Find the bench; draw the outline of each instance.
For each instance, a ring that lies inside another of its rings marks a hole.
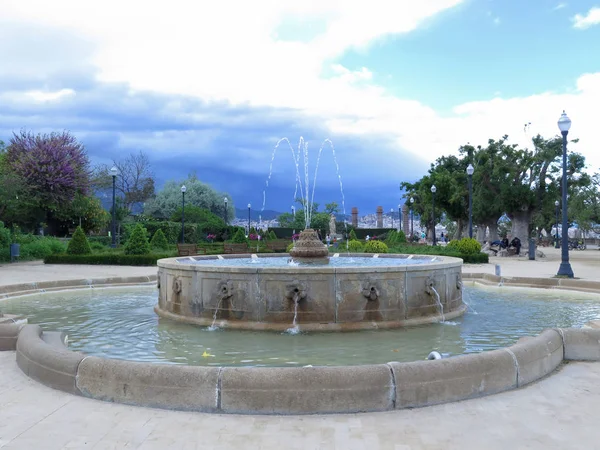
[[[271,241],[268,241],[266,244],[267,249],[271,250],[275,252],[285,252],[290,242],[289,242],[285,240],[275,240]]]
[[[224,243],[224,253],[227,254],[233,254],[248,253],[248,245],[246,244]]]
[[[200,248],[195,244],[177,244],[178,254],[178,256],[192,256],[202,254],[206,254],[206,249],[204,248]]]

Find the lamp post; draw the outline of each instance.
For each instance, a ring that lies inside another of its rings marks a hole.
[[[228,198],[226,197],[224,197],[224,220],[226,226],[228,222]]]
[[[436,243],[435,222],[435,197],[436,189],[435,185],[432,185],[431,189],[432,195],[432,219],[433,237],[433,241],[432,245],[436,247]]]
[[[566,114],[564,110],[558,122],[558,126],[562,135],[562,158],[563,162],[562,185],[562,248],[561,252],[562,254],[561,263],[557,275],[560,276],[565,276],[569,278],[573,278],[574,274],[569,261],[568,242],[568,218],[567,214],[568,210],[567,199],[567,136],[571,125],[571,121]]]
[[[116,249],[116,178],[118,174],[118,170],[116,166],[114,166],[110,169],[110,173],[112,177],[112,183],[113,187],[112,196],[112,215],[111,236],[111,247]]]
[[[185,220],[185,198],[186,186],[182,184],[181,188],[182,198],[182,216],[181,237],[181,243],[184,244],[185,242],[184,228]]]
[[[413,209],[414,199],[412,196],[410,199],[411,210],[410,208],[411,224],[411,231],[410,229],[411,237],[411,243],[414,235],[413,221],[414,215]]]
[[[398,207],[399,216],[399,220],[398,231],[401,231],[402,229],[402,225],[401,208],[401,204],[399,204]]]
[[[248,236],[250,235],[250,231],[251,225],[250,227],[251,221],[251,205],[249,202],[247,206],[248,208]]]
[[[558,229],[559,211],[559,204],[560,204],[558,200],[556,200],[555,203],[555,208],[556,222],[555,229],[556,229],[555,236],[555,248],[560,248],[559,241]]]
[[[468,179],[469,201],[468,199],[469,219],[469,238],[473,238],[472,215],[472,178],[474,171],[474,167],[470,164],[469,164],[466,170],[467,171]]]
[[[390,209],[391,223],[391,227],[393,230],[394,226],[394,209],[392,208]]]

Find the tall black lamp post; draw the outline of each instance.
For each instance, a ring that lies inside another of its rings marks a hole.
[[[567,136],[571,125],[571,121],[566,114],[564,110],[558,122],[558,126],[562,135],[562,150],[563,162],[562,185],[562,254],[561,263],[557,275],[573,278],[574,274],[569,261],[568,240],[568,214],[567,195]]]
[[[112,215],[111,236],[111,247],[116,249],[116,178],[118,174],[118,170],[116,166],[114,166],[110,169],[110,173],[112,177],[112,184],[113,188],[112,195]]]
[[[226,197],[224,197],[224,220],[226,226],[228,222],[228,198]]]
[[[391,223],[391,227],[393,230],[394,226],[394,209],[392,208],[390,209]]]
[[[184,228],[185,220],[185,198],[186,186],[182,184],[181,188],[182,198],[182,218],[181,239],[181,243],[184,244],[185,242]]]
[[[435,185],[432,185],[431,189],[432,195],[432,219],[433,225],[432,223],[433,233],[433,246],[436,246],[436,242],[435,221],[435,197],[436,189]]]
[[[410,208],[411,224],[411,231],[410,229],[411,237],[411,243],[414,235],[413,221],[414,215],[413,209],[414,199],[412,196],[410,199],[411,210]]]
[[[556,223],[555,228],[556,232],[555,233],[555,248],[560,248],[559,241],[558,227],[559,215],[559,207],[560,203],[557,199],[555,202],[555,207]]]
[[[469,201],[468,199],[469,219],[469,238],[473,238],[472,215],[472,178],[474,171],[474,167],[470,163],[466,170],[467,171],[468,179]]]
[[[398,205],[399,220],[398,231],[401,231],[402,229],[402,225],[401,208],[401,204]],[[406,229],[405,232],[407,231]]]
[[[248,208],[248,236],[250,235],[251,223],[251,205],[249,202],[247,206]]]

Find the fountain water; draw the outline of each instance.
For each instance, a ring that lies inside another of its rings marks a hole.
[[[430,286],[430,288],[433,294],[436,301],[436,305],[439,311],[441,318],[441,322],[445,322],[445,319],[443,305],[441,302],[439,293],[438,292],[435,288],[434,286]]]

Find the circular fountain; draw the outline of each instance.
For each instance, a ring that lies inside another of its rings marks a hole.
[[[162,317],[196,325],[228,328],[283,331],[296,326],[301,331],[333,331],[390,328],[436,322],[457,317],[466,311],[462,301],[461,260],[456,258],[418,255],[337,254],[330,258],[328,264],[314,264],[315,260],[324,261],[320,248],[311,244],[290,252],[291,258],[275,254],[255,255],[204,256],[162,259],[158,261],[159,302],[154,311]],[[306,255],[307,262],[297,255]]]

